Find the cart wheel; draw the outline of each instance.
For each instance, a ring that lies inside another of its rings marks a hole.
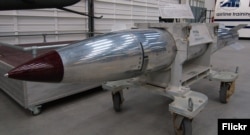
[[[117,92],[112,95],[113,99],[113,105],[114,109],[116,112],[120,112],[121,111],[122,101],[120,92]]]
[[[39,115],[40,113],[41,115],[42,110],[42,106],[40,104],[39,106],[35,106],[29,109],[30,110],[32,115],[35,116]]]
[[[220,102],[223,103],[224,103],[224,104],[229,102],[229,99],[233,94],[235,90],[235,81],[233,82],[221,82],[220,91]]]
[[[175,115],[174,118],[174,123],[175,127],[174,125],[176,135],[192,135],[192,120],[184,117],[183,119],[182,117],[181,123],[180,123],[178,127],[177,125],[178,121],[177,117],[179,116]]]

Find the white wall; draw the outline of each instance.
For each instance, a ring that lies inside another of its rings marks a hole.
[[[0,35],[13,35],[51,33],[63,33],[82,32],[86,32],[88,28],[87,25],[87,17],[85,17],[78,15],[55,9],[35,9],[37,10],[0,11]],[[133,23],[140,22],[158,22],[159,13],[158,10],[158,6],[161,5],[161,6],[167,3],[178,3],[180,0],[95,0],[95,12],[96,16],[103,15],[103,19],[95,20],[95,30],[98,32],[107,32],[111,31],[112,27],[117,24],[129,26],[132,26]],[[3,42],[15,44],[27,43],[42,42],[43,38],[40,36],[35,37],[21,37],[1,38],[0,36],[0,41]],[[48,36],[47,41],[56,41],[77,40],[86,38],[86,35],[60,35],[58,36]],[[87,12],[87,7],[86,0],[82,0],[81,2],[68,8],[83,12]]]
[[[178,3],[179,0],[96,0],[95,7],[95,11],[97,16],[104,15],[103,19],[97,20],[95,22],[96,31],[103,32],[107,32],[111,31],[112,27],[115,25],[122,25],[131,26],[135,23],[140,22],[158,22],[159,16],[159,11],[158,9],[159,5],[163,6],[164,4],[169,3]]]
[[[215,0],[205,0],[205,7],[209,10],[214,10],[215,4]]]
[[[34,10],[20,10],[4,11],[0,11],[0,35],[16,35],[44,33],[50,33],[83,32],[86,30],[86,17],[66,12],[61,10],[53,9],[38,9]],[[22,43],[28,43],[41,42],[44,40],[40,35],[36,37],[32,37],[0,38],[0,42],[4,42],[17,44]],[[47,41],[51,42],[52,41],[73,40],[81,38],[85,38],[85,35],[69,35],[67,36],[61,35],[57,36],[48,36]],[[79,11],[84,12],[86,11],[86,6],[84,1],[81,2],[69,8]]]

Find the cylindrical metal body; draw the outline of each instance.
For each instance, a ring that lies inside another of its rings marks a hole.
[[[202,54],[206,52],[204,51],[206,51],[208,46],[206,45],[208,44],[202,44],[200,45],[192,46],[188,48],[188,53],[187,60],[186,61],[196,58]]]
[[[106,34],[85,40],[74,45],[69,46],[58,50],[57,51],[61,57],[64,67],[64,76],[62,82],[70,82],[93,81],[107,81],[124,79],[134,77],[139,75],[143,73],[152,71],[167,67],[172,63],[176,54],[176,48],[174,40],[172,36],[167,32],[162,30],[154,29],[150,29],[146,30],[141,30],[123,31]]]
[[[15,68],[6,75],[12,78],[23,80],[42,82],[95,82],[112,81],[136,77],[142,74],[164,69],[170,66],[176,57],[177,49],[174,38],[168,31],[159,29],[138,29],[136,30],[131,30],[114,32],[90,38],[69,46],[47,53],[19,66]],[[207,45],[196,45],[198,46],[189,47],[187,54],[187,61],[197,57],[204,53],[207,49]]]

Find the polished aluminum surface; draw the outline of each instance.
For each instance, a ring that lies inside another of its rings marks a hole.
[[[147,25],[141,27],[144,29],[136,29],[123,31],[113,32],[87,39],[63,48],[57,50],[56,54],[58,54],[57,60],[53,60],[46,54],[43,56],[32,60],[8,72],[8,77],[17,79],[33,81],[56,82],[97,82],[121,80],[139,76],[140,75],[168,68],[174,60],[181,61],[180,64],[190,61],[191,63],[191,59],[197,58],[204,54],[208,49],[208,45],[213,45],[212,49],[212,53],[219,49],[231,44],[235,42],[238,36],[237,31],[239,28],[232,29],[230,30],[222,29],[217,32],[217,27],[213,27],[207,34],[211,34],[214,41],[202,40],[205,42],[199,42],[196,44],[189,44],[190,40],[186,38],[190,35],[189,31],[183,31],[183,28],[187,29],[187,25],[177,25],[181,27],[175,27],[176,24],[163,26],[157,23],[154,27]],[[36,63],[49,65],[45,67],[41,66],[37,69]],[[176,52],[182,53],[176,57]],[[174,79],[178,81],[180,79]],[[200,35],[204,37],[205,35]]]
[[[238,34],[235,30],[235,32],[231,32],[230,30],[226,29],[218,29],[218,37],[217,46],[217,50],[214,51],[216,51],[228,45],[230,45],[234,43],[235,43],[235,40],[236,42],[238,38]],[[204,44],[204,45],[193,46],[189,48],[188,53],[188,60],[190,60],[194,58],[196,58],[202,54],[207,50],[208,45]]]
[[[237,41],[237,40],[239,37],[239,35],[237,31],[229,31],[231,30],[224,28],[222,28],[218,30],[218,42],[227,42],[225,43],[229,42],[233,42]]]
[[[218,33],[217,31],[218,36],[217,47],[215,51],[214,52],[226,46],[231,45],[237,41],[239,36],[237,31],[229,31],[231,30],[224,28],[218,29]],[[198,57],[204,53],[207,49],[208,45],[204,44],[204,45],[193,46],[189,48],[188,53],[188,60],[190,60]]]
[[[173,61],[176,55],[177,47],[176,49],[175,41],[171,34],[168,32],[164,30],[154,29],[150,29],[152,30],[142,31],[134,31],[133,33],[135,36],[139,41],[142,44],[144,52],[144,57],[148,57],[148,63],[146,68],[146,72],[150,72],[158,70],[162,68],[168,67]]]
[[[177,51],[175,40],[180,40],[172,35],[166,30],[149,28],[151,29],[141,29],[121,31],[109,33],[84,40],[80,42],[57,50],[58,57],[57,60],[51,60],[47,54],[24,64],[10,71],[8,77],[17,79],[33,81],[57,82],[95,82],[112,81],[136,77],[143,74],[160,70],[169,67],[175,58]],[[183,52],[183,63],[198,57],[205,53],[209,45],[205,43],[193,46],[189,46],[188,42],[183,42],[184,44],[179,44],[179,51]],[[217,50],[235,40],[238,35],[234,31],[220,30],[218,33],[218,44],[214,50]],[[35,65],[38,63],[49,63],[47,68],[42,66],[38,69]],[[60,65],[60,74],[58,68],[51,68],[51,65]],[[59,62],[62,64],[55,64]],[[55,78],[57,79],[50,79]]]
[[[176,48],[175,43],[173,39],[169,33],[165,31],[156,29],[150,29],[146,30],[135,30],[115,32],[102,35],[91,38],[67,47],[62,48],[57,50],[60,55],[63,62],[64,68],[64,75],[63,82],[75,82],[102,81],[107,81],[124,79],[134,77],[139,75],[145,72],[150,71],[157,70],[161,68],[168,67],[172,62],[176,54]]]
[[[188,59],[189,60],[196,58],[200,56],[204,53],[205,53],[208,47],[208,45],[206,44],[201,44],[203,45],[198,45],[189,47],[188,52],[188,57],[187,55]]]

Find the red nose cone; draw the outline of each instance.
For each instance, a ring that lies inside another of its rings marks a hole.
[[[59,54],[55,51],[51,51],[30,61],[27,62],[19,66],[18,66],[7,73],[7,76],[10,78],[21,80],[31,81],[42,82],[60,82],[63,78],[63,73],[64,71],[62,61]]]

